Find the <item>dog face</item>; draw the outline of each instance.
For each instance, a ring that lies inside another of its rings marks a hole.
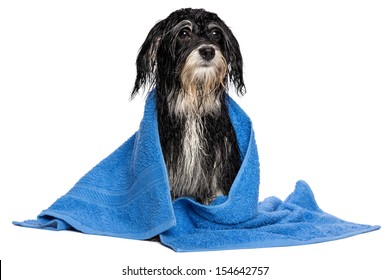
[[[229,82],[234,86],[238,94],[245,94],[245,86],[243,81],[242,60],[238,42],[231,31],[226,25],[216,14],[208,12],[202,9],[187,9],[176,10],[165,19],[159,22],[152,28],[141,48],[137,60],[137,76],[132,93],[132,97],[136,95],[139,89],[148,85],[152,87],[156,86],[158,94],[164,94],[169,101],[180,92],[194,96],[200,92],[209,95],[223,90],[227,91]],[[190,101],[197,107],[196,102],[200,100],[199,96]],[[179,105],[175,108],[180,111]]]

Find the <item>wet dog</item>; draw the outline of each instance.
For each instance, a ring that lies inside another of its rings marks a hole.
[[[191,197],[203,204],[209,204],[217,195],[227,195],[241,164],[241,156],[234,129],[230,120],[226,104],[229,86],[242,96],[245,92],[245,85],[243,79],[243,62],[238,42],[230,29],[216,14],[200,9],[187,9],[176,10],[165,19],[157,23],[150,31],[139,52],[136,63],[137,69],[137,76],[131,96],[133,97],[143,88],[156,88],[156,105],[160,141],[168,174],[172,199],[183,197]]]

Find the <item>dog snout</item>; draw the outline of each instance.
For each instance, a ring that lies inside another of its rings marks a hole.
[[[214,58],[215,54],[215,49],[213,47],[209,46],[204,46],[199,49],[199,52],[202,58],[208,61],[212,60]]]

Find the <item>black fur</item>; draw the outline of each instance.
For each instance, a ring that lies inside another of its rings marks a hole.
[[[150,89],[156,86],[157,94],[157,106],[159,134],[163,153],[167,168],[173,175],[180,171],[179,159],[183,152],[183,141],[186,130],[185,123],[189,120],[188,116],[178,116],[169,111],[169,105],[177,99],[182,87],[180,76],[181,71],[188,56],[193,50],[204,44],[212,45],[219,49],[226,61],[228,66],[223,85],[219,86],[215,92],[215,101],[219,101],[220,107],[216,113],[201,115],[200,120],[203,130],[201,143],[204,154],[200,164],[203,174],[209,181],[203,180],[196,186],[196,190],[179,193],[172,192],[172,198],[175,199],[180,196],[190,196],[202,203],[208,203],[217,195],[216,190],[211,188],[211,179],[217,171],[221,173],[217,178],[218,189],[226,196],[241,164],[241,157],[234,130],[229,117],[226,105],[226,97],[228,85],[232,84],[236,90],[237,94],[242,95],[246,92],[243,77],[243,64],[238,42],[228,27],[216,14],[208,12],[202,9],[181,9],[170,14],[166,19],[159,22],[151,29],[139,52],[136,63],[137,69],[137,77],[131,95],[132,99],[142,87]],[[188,30],[181,22],[186,21],[192,23],[192,30]],[[187,174],[189,180],[191,180],[191,174]],[[187,36],[189,31],[192,36]]]

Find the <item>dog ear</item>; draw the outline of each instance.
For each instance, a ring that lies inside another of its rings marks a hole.
[[[131,93],[131,99],[135,97],[140,89],[143,87],[145,88],[148,83],[151,88],[155,83],[155,74],[157,62],[156,59],[156,55],[159,44],[163,34],[164,26],[164,21],[160,21],[152,28],[148,34],[146,39],[141,47],[137,58],[136,63],[137,74],[135,82],[134,87]]]
[[[224,24],[225,28],[223,32],[225,33],[225,47],[227,54],[227,58],[229,59],[228,64],[228,72],[229,82],[233,84],[235,88],[238,95],[244,95],[246,92],[243,76],[243,61],[238,41],[237,40],[230,29]]]

